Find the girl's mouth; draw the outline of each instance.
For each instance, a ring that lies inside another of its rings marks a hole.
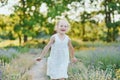
[[[64,31],[66,30],[62,30],[60,31]]]

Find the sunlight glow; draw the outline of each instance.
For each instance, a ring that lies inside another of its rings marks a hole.
[[[67,7],[70,9],[68,12],[64,12],[62,15],[62,16],[67,15],[68,15],[69,18],[76,21],[80,21],[80,16],[81,12],[86,11],[88,12],[97,11],[101,9],[104,9],[102,8],[101,7],[100,2],[104,0],[99,0],[99,5],[96,0],[93,4],[96,4],[96,7],[94,7],[90,5],[90,1],[88,0],[86,0],[84,8],[83,6],[80,6],[81,2],[80,4],[77,2],[72,2],[70,5],[69,3]],[[20,0],[8,0],[8,4],[2,7],[0,7],[0,14],[9,15],[13,13],[14,11],[14,10],[13,6],[16,5],[21,5],[17,2]],[[47,15],[48,8],[46,3],[42,3],[41,7],[40,8],[40,13],[44,15]],[[92,18],[95,19],[97,21],[102,21],[104,19],[104,15],[100,15],[102,14],[98,15],[97,15],[94,17]],[[120,14],[118,14],[114,13],[116,14],[115,17],[115,21],[116,21],[120,20]],[[32,10],[35,10],[35,8],[36,7],[32,6]],[[29,14],[34,15],[32,13]],[[117,5],[119,6],[118,3]],[[28,10],[29,12],[29,9]]]

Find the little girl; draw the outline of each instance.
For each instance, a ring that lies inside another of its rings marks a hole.
[[[71,43],[71,41],[69,37],[65,34],[68,31],[69,27],[69,23],[65,20],[59,20],[56,25],[55,28],[55,29],[57,33],[53,35],[52,36],[50,39],[49,43],[45,46],[39,58],[35,59],[38,61],[40,61],[45,55],[48,51],[51,46],[50,56],[48,57],[47,66],[47,75],[50,76],[51,79],[54,80],[58,80],[56,79],[62,80],[66,80],[64,79],[69,77],[68,76],[67,72],[69,61],[70,63],[69,57],[69,53],[70,51],[70,55],[72,62],[76,62],[77,60],[74,55],[74,49]]]

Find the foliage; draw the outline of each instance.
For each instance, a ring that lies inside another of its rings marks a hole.
[[[77,57],[78,61],[77,63],[70,63],[69,68],[69,73],[68,71],[69,76],[68,80],[101,80],[107,80],[105,79],[114,80],[119,80],[119,71],[120,65],[119,52],[120,48],[118,42],[117,44],[111,43],[113,44],[109,44],[108,43],[106,47],[105,45],[107,44],[102,45],[101,45],[102,43],[92,45],[92,43],[88,43],[90,44],[86,47],[95,47],[97,46],[99,48],[90,48],[86,50],[86,49],[78,51],[75,56]],[[33,60],[36,55],[41,51],[41,49],[29,48],[20,47],[15,47],[11,48],[7,47],[8,50],[6,51],[13,53],[15,51],[16,53],[16,49],[21,53],[21,52],[24,53],[25,51],[25,54],[21,54],[10,61],[9,63],[4,66],[6,67],[2,67],[3,75],[2,74],[3,79],[8,80],[17,80],[15,79],[22,80],[31,80],[31,76],[27,74],[28,70],[30,69],[33,64],[34,66],[34,62]],[[88,44],[87,42],[86,46]],[[12,56],[11,53],[10,55]],[[110,46],[111,45],[113,46]],[[32,55],[33,54],[35,55]]]
[[[103,48],[100,47],[96,49],[88,50],[84,51],[80,51],[78,55],[77,53],[77,57],[81,58],[84,64],[85,63],[87,65],[92,65],[96,67],[100,67],[101,69],[105,69],[110,67],[111,68],[115,69],[119,69],[120,65],[119,52],[119,46],[117,47],[103,47],[105,48],[101,47]]]
[[[117,80],[117,78],[113,77],[113,73],[112,75],[113,71],[114,70],[107,68],[104,70],[100,69],[99,67],[95,68],[94,66],[90,65],[87,67],[86,67],[80,62],[76,63],[78,64],[74,64],[70,65],[68,71],[69,69],[68,75],[69,73],[69,77],[68,80],[113,80],[111,79]]]
[[[116,76],[118,80],[120,79],[120,69],[117,69],[116,72]]]
[[[108,80],[106,79],[115,80],[119,80],[119,70],[120,66],[119,51],[119,46],[115,47],[107,47],[103,46],[105,47],[100,47],[96,49],[95,48],[90,50],[81,50],[77,52],[76,51],[76,56],[78,59],[78,63],[71,63],[69,66],[69,70],[68,68],[69,72],[67,73],[69,73],[69,77],[68,80],[81,80],[79,79],[84,80]]]
[[[7,64],[3,67],[2,68],[2,79],[5,80],[32,80],[32,78],[27,72],[31,67],[34,63],[33,59],[32,61],[33,55],[29,55],[29,56],[28,58],[28,54],[23,54],[18,57],[14,59],[8,64]]]
[[[11,48],[13,47],[9,48],[7,47],[3,49],[0,49],[0,62],[1,60],[0,64],[2,65],[6,65],[6,64],[11,62],[11,60],[19,56],[21,52],[22,53],[29,51],[28,50],[28,48],[26,47],[15,47]]]
[[[8,0],[0,0],[0,7],[1,7],[7,4],[8,2]]]
[[[106,0],[101,1],[97,0],[91,0],[87,2],[86,2],[83,0],[57,0],[59,1],[53,0],[19,0],[18,5],[15,5],[14,8],[14,13],[7,16],[1,15],[0,18],[1,18],[0,23],[0,38],[5,39],[15,40],[15,39],[19,38],[20,45],[23,40],[26,41],[28,40],[28,37],[37,38],[35,37],[42,36],[38,38],[41,38],[44,34],[44,36],[48,35],[52,35],[53,33],[56,20],[60,18],[58,17],[64,17],[70,22],[71,28],[71,29],[68,34],[72,37],[83,40],[84,41],[94,41],[98,40],[107,41],[115,41],[118,36],[119,36],[120,28],[120,20],[116,21],[116,15],[119,15],[120,11],[120,2],[116,0],[110,0],[112,1]],[[47,11],[40,12],[40,9],[43,4],[45,4],[47,9],[45,10]],[[3,1],[3,0],[1,2],[2,3],[7,3],[8,0]],[[92,9],[91,10],[87,10],[90,9],[86,6],[88,6]],[[99,19],[102,18],[103,15],[103,19]]]

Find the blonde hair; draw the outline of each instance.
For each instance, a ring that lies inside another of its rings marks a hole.
[[[57,28],[60,22],[63,21],[67,24],[68,28],[68,32],[70,28],[70,26],[69,22],[65,19],[61,19],[57,21],[55,27],[54,26],[54,31],[57,31]]]

